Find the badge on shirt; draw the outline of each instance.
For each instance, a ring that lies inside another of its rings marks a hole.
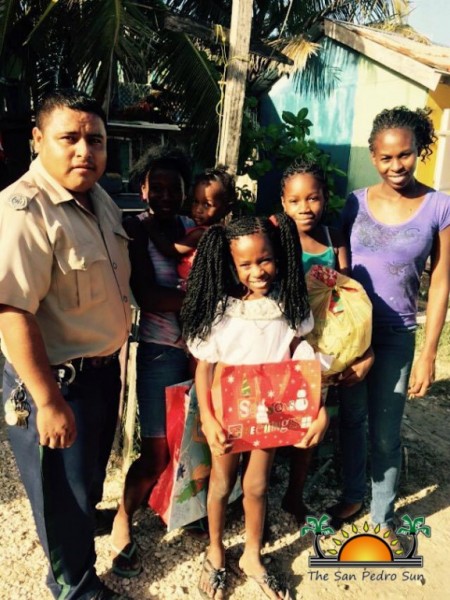
[[[28,205],[30,199],[27,197],[23,195],[19,194],[15,194],[9,198],[8,202],[11,207],[16,210],[24,210]]]

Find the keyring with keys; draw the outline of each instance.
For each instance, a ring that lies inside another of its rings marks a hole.
[[[74,380],[76,376],[76,372],[75,368],[71,362],[66,362],[68,363],[64,363],[57,368],[56,373],[57,379],[60,386],[64,384],[67,385],[71,384]]]
[[[27,428],[28,424],[28,418],[31,413],[31,407],[28,401],[26,391],[23,383],[20,379],[16,379],[17,386],[11,390],[11,393],[8,399],[6,400],[4,408],[5,412],[5,422],[11,426],[16,426],[24,428]]]

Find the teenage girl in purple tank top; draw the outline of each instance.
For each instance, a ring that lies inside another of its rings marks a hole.
[[[366,422],[368,418],[371,455],[372,496],[371,515],[373,524],[380,524],[388,540],[394,541],[394,504],[401,464],[400,428],[407,392],[410,397],[423,397],[433,381],[438,342],[446,317],[450,286],[450,197],[419,182],[414,176],[417,159],[425,160],[432,152],[431,147],[436,139],[427,110],[398,107],[383,111],[375,118],[369,140],[372,161],[381,178],[379,184],[351,193],[343,212],[343,225],[350,244],[352,276],[363,284],[373,304],[373,345],[375,362],[366,379],[349,390],[342,387],[340,406],[344,485],[342,500],[326,511],[333,516],[332,524],[336,529],[353,518],[362,510],[366,487]],[[431,275],[428,299],[425,344],[413,367],[417,303],[421,275],[429,256],[431,260]]]

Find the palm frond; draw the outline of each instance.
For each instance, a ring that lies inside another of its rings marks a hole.
[[[284,43],[282,49],[283,53],[294,61],[294,65],[279,64],[278,71],[280,74],[297,72],[304,69],[311,56],[316,55],[320,49],[320,44],[309,41],[302,36],[297,36],[291,38]]]
[[[166,4],[169,9],[178,13],[184,16],[188,16],[204,23],[215,23],[229,26],[232,4],[231,0],[220,2],[208,0],[167,0]]]
[[[17,16],[19,5],[20,0],[2,0],[0,3],[0,58],[2,55],[7,35],[14,21]]]
[[[156,50],[160,57],[154,68],[154,75],[156,79],[180,98],[179,109],[179,117],[181,121],[188,123],[194,135],[193,141],[201,153],[210,155],[212,159],[217,138],[218,126],[217,106],[220,99],[219,81],[222,75],[219,69],[208,57],[207,53],[199,48],[189,37],[183,34],[167,33]]]
[[[81,75],[80,80],[81,87],[86,88],[92,87],[94,95],[102,101],[107,95],[111,85],[113,67],[117,63],[123,71],[126,79],[146,82],[148,50],[155,35],[155,9],[160,7],[162,3],[152,3],[153,6],[145,7],[129,0],[104,0],[100,2],[89,2],[89,13],[84,15],[80,25],[85,23],[84,32],[84,44],[73,45],[71,58],[75,67]]]

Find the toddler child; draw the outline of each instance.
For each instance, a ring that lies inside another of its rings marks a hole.
[[[151,239],[161,253],[168,257],[178,259],[178,274],[180,278],[180,288],[185,291],[187,279],[193,263],[197,246],[201,237],[209,226],[221,222],[230,211],[236,199],[235,182],[233,176],[227,172],[226,167],[220,166],[216,168],[206,170],[197,176],[194,182],[192,210],[191,216],[196,226],[187,229],[184,237],[174,242],[165,237],[151,216],[146,221],[146,226]]]

